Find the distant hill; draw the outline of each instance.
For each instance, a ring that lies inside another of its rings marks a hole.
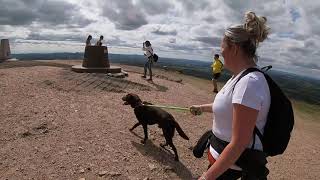
[[[278,71],[271,69],[268,73],[279,85],[285,92],[289,97],[297,100],[301,100],[315,105],[320,105],[320,80],[301,76],[285,72]],[[160,57],[158,62],[154,64],[157,67],[165,67],[170,70],[178,71],[184,74],[190,75],[206,79],[211,79],[211,71],[210,67],[211,63],[203,61],[195,60],[178,59],[170,58],[164,58]],[[20,60],[46,60],[63,59],[83,59],[83,53],[34,53],[30,54],[14,54],[11,56]],[[109,59],[114,63],[118,63],[137,66],[143,66],[145,62],[145,57],[141,55],[109,54]],[[230,73],[226,69],[220,79],[220,81],[224,82],[231,77]]]

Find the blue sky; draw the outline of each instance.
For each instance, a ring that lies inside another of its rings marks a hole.
[[[271,33],[268,39],[259,46],[258,54],[261,58],[259,64],[272,64],[275,68],[311,76],[320,76],[320,63],[319,59],[320,51],[320,1],[281,0],[244,0],[240,1],[226,0],[125,0],[31,0],[0,0],[0,38],[10,38],[12,53],[50,52],[79,52],[83,50],[85,39],[90,34],[94,37],[93,44],[101,34],[103,35],[111,53],[142,54],[141,47],[143,41],[150,40],[156,52],[163,57],[168,57],[192,59],[211,61],[213,53],[220,53],[220,43],[225,28],[232,24],[242,23],[244,13],[249,10],[254,11],[258,15],[267,17]]]

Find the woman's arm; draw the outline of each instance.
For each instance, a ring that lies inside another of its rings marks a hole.
[[[250,142],[253,136],[253,132],[258,114],[259,111],[239,104],[233,104],[233,115],[232,132],[232,136],[231,141],[223,151],[218,159],[209,169],[204,175],[207,180],[215,179],[224,173],[229,167],[235,163]]]
[[[146,51],[145,43],[143,43],[143,45],[142,50]]]
[[[193,104],[190,108],[190,112],[194,115],[199,115],[203,112],[213,112],[212,109],[212,103],[210,104],[194,105]]]
[[[206,104],[200,105],[200,108],[202,112],[213,112],[212,109],[212,103],[210,104]]]

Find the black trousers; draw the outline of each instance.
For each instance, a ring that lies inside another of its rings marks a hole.
[[[222,175],[217,178],[217,180],[236,180],[240,178],[241,176],[242,178],[242,172],[237,170],[229,169],[227,171],[222,174]]]
[[[228,169],[228,170],[218,177],[217,180],[236,180],[240,178],[242,179],[240,180],[267,180],[267,177],[259,178],[247,175],[241,171],[230,169]],[[208,169],[212,166],[210,165],[209,165]]]

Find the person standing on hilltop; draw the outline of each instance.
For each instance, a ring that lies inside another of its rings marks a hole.
[[[143,43],[143,47],[142,50],[145,51],[144,55],[146,56],[148,60],[147,61],[144,66],[144,75],[141,77],[146,78],[147,73],[147,69],[149,69],[149,73],[150,77],[148,80],[148,81],[152,81],[152,73],[153,57],[153,51],[150,41],[146,41]]]
[[[96,43],[96,46],[102,46],[102,41],[104,37],[101,35],[99,39]]]
[[[213,115],[212,134],[208,151],[209,169],[198,179],[202,180],[223,179],[233,180],[239,178],[246,179],[266,179],[269,171],[265,166],[267,162],[265,153],[263,151],[263,147],[262,142],[257,135],[257,130],[263,135],[271,102],[271,98],[268,83],[263,73],[256,71],[248,73],[239,79],[243,72],[250,68],[259,68],[256,64],[257,59],[256,52],[259,43],[263,42],[267,37],[269,29],[265,24],[267,20],[265,17],[259,17],[253,12],[247,12],[245,15],[245,23],[240,25],[235,25],[228,27],[225,31],[221,46],[221,50],[224,60],[226,68],[231,71],[233,76],[229,79],[221,90],[217,94],[212,104],[194,105],[190,107],[190,112],[194,115],[198,115],[202,112],[211,112]],[[240,161],[247,164],[240,163]]]
[[[223,65],[223,64],[219,58],[219,56],[220,55],[216,54],[215,53],[214,58],[212,65],[211,64],[213,76],[212,79],[214,89],[213,91],[214,93],[218,93],[217,79],[220,77],[222,71]]]

